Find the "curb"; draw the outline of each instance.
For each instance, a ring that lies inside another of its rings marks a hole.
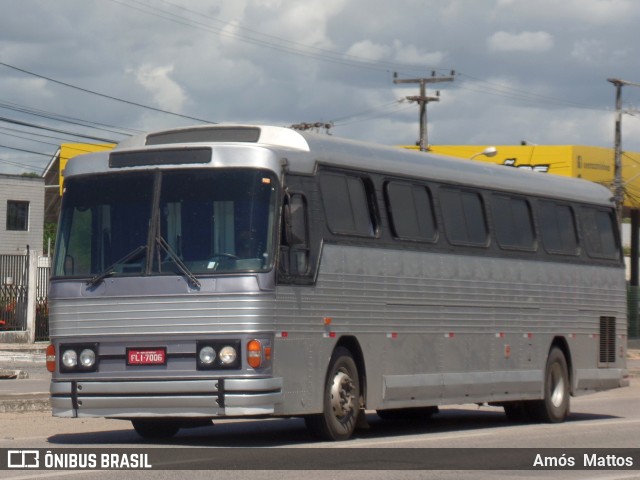
[[[0,379],[24,379],[29,378],[28,372],[22,370],[0,369]]]
[[[50,399],[48,394],[38,393],[33,394],[24,394],[16,395],[16,398],[6,397],[0,399],[0,413],[16,413],[41,412],[50,411],[51,409]]]

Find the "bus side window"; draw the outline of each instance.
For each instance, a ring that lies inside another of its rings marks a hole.
[[[543,200],[539,202],[539,219],[541,230],[543,244],[546,250],[551,254],[572,255],[579,255],[578,242],[575,219],[573,210],[568,204],[562,204],[547,200]]]
[[[377,235],[378,219],[372,184],[368,179],[355,175],[330,172],[320,172],[320,188],[328,226],[331,233],[338,235],[356,236],[373,238]]]
[[[309,235],[307,213],[307,205],[305,197],[301,194],[294,193],[288,196],[283,207],[283,218],[282,223],[283,227],[281,253],[281,270],[286,274],[296,276],[302,276],[307,274],[309,269],[309,257],[310,253],[309,244]]]
[[[488,246],[488,232],[486,224],[484,206],[481,196],[478,192],[465,190],[449,187],[444,187],[440,191],[441,208],[444,220],[445,232],[450,243],[454,245],[465,245],[483,247]]]
[[[616,259],[620,256],[616,235],[615,218],[612,212],[597,208],[587,207],[581,208],[581,216],[583,232],[586,239],[586,249],[589,256],[597,258]]]

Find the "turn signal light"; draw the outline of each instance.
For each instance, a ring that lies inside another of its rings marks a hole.
[[[53,344],[49,344],[46,350],[46,367],[48,371],[52,373],[55,371],[56,363],[56,356],[55,347]]]
[[[253,368],[259,368],[262,363],[262,346],[260,340],[252,340],[247,343],[247,363]]]

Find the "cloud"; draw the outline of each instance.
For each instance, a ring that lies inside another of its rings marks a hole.
[[[508,33],[509,32],[500,31],[493,34],[488,40],[489,50],[497,52],[525,52],[538,53],[550,50],[554,44],[553,36],[546,32],[541,31],[535,32],[529,32],[527,31],[516,34]]]
[[[178,112],[182,111],[185,102],[187,97],[181,86],[171,79],[169,75],[173,72],[174,66],[154,66],[146,64],[141,66],[136,70],[132,72],[137,82],[148,90],[152,95],[155,101],[161,108]]]
[[[392,49],[387,45],[377,44],[370,40],[365,40],[354,43],[347,51],[345,55],[367,58],[376,61],[389,59]]]
[[[617,65],[627,59],[629,55],[629,51],[627,47],[619,47],[614,49],[610,49],[605,41],[598,39],[580,39],[574,43],[571,52],[571,56],[580,62],[597,66],[608,65]]]
[[[194,0],[115,2],[24,0],[5,3],[0,22],[0,61],[89,90],[162,109],[219,122],[258,122],[279,125],[340,119],[332,134],[392,145],[415,142],[418,134],[418,106],[406,103],[398,105],[395,100],[418,92],[417,84],[401,89],[392,83],[394,70],[403,78],[417,78],[457,71],[456,81],[427,86],[428,96],[441,89],[440,101],[428,104],[429,141],[442,144],[513,143],[525,138],[536,143],[612,145],[614,89],[605,79],[613,76],[640,83],[636,59],[640,57],[640,43],[634,40],[640,20],[640,0],[448,0],[404,0],[396,3],[385,0],[240,0],[229,2]],[[0,101],[125,129],[147,130],[185,125],[194,122],[97,97],[0,66]],[[0,145],[53,153],[57,142],[75,140],[34,137],[39,143],[15,137],[0,123]],[[625,150],[640,151],[640,117],[624,116],[623,142]],[[42,124],[51,120],[0,107],[0,116]],[[625,88],[623,95],[624,108],[640,105],[640,88]],[[0,160],[20,159],[19,152],[0,148]],[[53,126],[64,130],[79,129],[59,121]],[[94,135],[111,137],[112,133],[98,132]]]
[[[414,45],[404,45],[402,41],[397,40],[393,42],[396,52],[394,60],[401,63],[420,65],[424,65],[426,67],[436,67],[442,64],[446,55],[441,52],[432,52],[430,53],[424,52],[419,48]]]
[[[426,67],[436,67],[444,61],[445,54],[441,52],[426,52],[412,44],[405,45],[401,40],[396,39],[390,44],[382,44],[367,40],[360,41],[354,44],[347,50],[346,55],[374,61],[390,61],[407,64],[422,65]]]

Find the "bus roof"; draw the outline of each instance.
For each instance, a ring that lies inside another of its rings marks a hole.
[[[117,146],[114,152],[153,149],[161,149],[165,146],[181,148],[196,144],[222,150],[232,147],[235,166],[248,156],[238,155],[237,146],[253,147],[252,151],[271,150],[276,156],[261,155],[265,168],[278,169],[280,158],[286,158],[289,173],[313,174],[321,164],[342,168],[371,171],[384,174],[429,179],[446,183],[482,187],[496,190],[535,195],[613,206],[612,194],[607,188],[588,181],[491,164],[437,155],[431,153],[373,144],[295,130],[283,127],[251,125],[202,125],[155,132],[126,139]],[[104,172],[109,153],[92,154],[95,171]],[[91,172],[89,164],[77,169],[69,168],[69,175]],[[220,165],[221,155],[217,155],[216,165]],[[254,158],[247,166],[257,166]],[[101,156],[100,162],[96,156]]]

